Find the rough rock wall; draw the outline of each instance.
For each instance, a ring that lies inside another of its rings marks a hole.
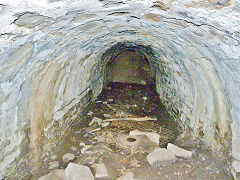
[[[240,35],[240,10],[239,1],[204,0],[200,1],[185,1],[181,0],[171,1],[146,1],[142,0],[102,1],[92,0],[73,1],[69,0],[52,2],[38,1],[5,1],[0,3],[0,110],[0,179],[7,171],[3,169],[24,152],[23,141],[28,137],[30,146],[27,151],[33,164],[38,164],[41,158],[39,154],[43,145],[40,137],[44,134],[53,123],[61,120],[62,116],[74,105],[92,91],[92,99],[99,94],[103,85],[104,66],[107,62],[102,61],[102,55],[110,48],[118,42],[130,41],[145,46],[150,46],[154,53],[157,89],[162,99],[172,114],[179,118],[183,127],[190,127],[194,136],[200,138],[215,151],[226,152],[236,160],[240,160],[240,81]]]

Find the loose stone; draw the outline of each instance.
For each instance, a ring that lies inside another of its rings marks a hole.
[[[94,133],[94,132],[102,130],[100,129],[102,128],[98,128],[91,130],[90,133]]]
[[[51,164],[49,166],[49,170],[51,170],[59,167],[59,162],[56,161],[48,163]]]
[[[53,157],[52,155],[50,159],[52,160],[56,160],[57,159],[57,155],[53,155]]]
[[[77,151],[77,148],[72,146],[71,148],[73,151]]]
[[[98,178],[105,178],[109,177],[109,175],[106,168],[104,164],[97,164],[96,167],[96,172],[95,177]]]
[[[147,83],[147,82],[143,80],[140,82],[142,85],[146,85]]]
[[[90,169],[89,168],[89,167],[77,164],[71,163],[69,163],[69,164],[65,170],[65,173],[68,180],[94,180],[94,177]]]
[[[240,161],[236,161],[236,159],[232,164],[233,167],[236,171],[240,173]]]
[[[84,154],[88,149],[92,147],[92,145],[86,145],[81,149],[81,153]]]
[[[94,112],[90,111],[86,114],[89,115],[90,115],[90,116],[94,114],[92,113]]]
[[[85,146],[85,143],[84,142],[80,142],[79,145],[81,146]]]
[[[192,156],[192,152],[190,151],[188,151],[184,149],[180,148],[173,144],[169,143],[168,142],[167,149],[171,152],[176,156],[179,157],[187,158],[191,158]]]
[[[102,122],[102,127],[106,127],[109,126],[110,122],[104,122],[103,124]]]
[[[65,154],[62,158],[64,162],[68,162],[74,159],[75,157],[75,155],[71,153],[66,153],[68,154]]]
[[[100,118],[94,117],[90,123],[89,122],[89,126],[93,125],[95,122],[99,125],[101,125],[101,124],[103,120]]]
[[[176,156],[172,153],[166,149],[164,148],[158,148],[156,149],[152,152],[149,154],[148,153],[147,159],[150,165],[152,166],[156,164],[158,162],[170,161],[171,160],[176,160]]]
[[[110,118],[112,116],[109,114],[104,114],[102,115],[106,118]]]
[[[235,160],[234,162],[233,160],[232,167],[232,171],[231,169],[232,174],[236,180],[239,179],[240,179],[240,161]]]

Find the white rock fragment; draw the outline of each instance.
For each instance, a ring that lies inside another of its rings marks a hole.
[[[53,171],[52,171],[46,175],[45,175],[41,177],[37,179],[39,180],[67,180],[67,177],[66,177],[64,169],[57,169]]]
[[[159,144],[159,141],[160,135],[154,132],[144,132],[137,130],[132,130],[134,131],[130,131],[129,135],[131,136],[146,135],[151,141],[156,143]]]
[[[81,153],[84,154],[88,149],[92,147],[92,145],[86,145],[81,149]]]
[[[109,126],[110,122],[103,122],[105,123],[101,123],[103,124],[100,126],[105,127]]]
[[[101,128],[97,128],[92,130],[91,129],[90,133],[93,133],[97,131],[101,130]]]
[[[81,146],[85,146],[85,143],[84,142],[80,142],[79,145]]]
[[[96,167],[96,172],[95,177],[98,178],[105,178],[109,177],[109,175],[106,168],[104,164],[97,164]]]
[[[57,155],[54,155],[49,158],[52,160],[56,160],[57,159]]]
[[[104,114],[102,115],[106,118],[110,118],[112,116],[109,114]]]
[[[235,172],[239,172],[240,174],[240,161],[235,160],[234,162],[233,160],[232,167],[237,171]]]
[[[49,168],[47,169],[51,170],[59,167],[59,162],[55,161],[54,162],[50,162],[49,164]]]
[[[131,172],[129,172],[119,177],[117,180],[139,180],[134,178],[134,174]]]
[[[90,111],[86,114],[89,115],[90,115],[90,116],[94,114],[92,113],[94,112]]]
[[[164,148],[158,148],[156,149],[152,152],[149,154],[148,153],[147,159],[150,165],[153,165],[158,162],[165,161],[175,160],[176,158],[176,156],[172,153],[166,149]]]
[[[74,151],[77,151],[77,148],[73,146],[70,148]]]
[[[192,156],[192,152],[190,151],[188,151],[184,149],[180,148],[177,146],[173,144],[169,143],[168,142],[167,149],[171,152],[176,156],[179,157],[187,158],[191,158]]]
[[[146,85],[147,83],[147,82],[143,80],[142,79],[140,83],[143,85]]]
[[[94,180],[94,177],[90,169],[89,168],[89,167],[77,164],[71,163],[69,163],[69,164],[65,170],[65,173],[68,180]]]
[[[74,159],[75,157],[75,155],[71,153],[68,153],[64,155],[63,156],[62,158],[64,162],[68,162]]]
[[[233,176],[236,180],[240,178],[240,161],[235,160],[234,162],[233,160],[231,172]]]
[[[101,125],[101,124],[103,120],[100,118],[94,117],[90,123],[89,122],[89,126],[93,125],[95,122],[99,124],[97,125]]]

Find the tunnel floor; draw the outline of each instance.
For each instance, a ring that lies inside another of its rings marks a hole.
[[[64,169],[71,162],[88,166],[91,170],[93,174],[96,174],[96,167],[102,164],[107,168],[108,177],[96,178],[97,179],[116,179],[130,172],[133,173],[135,179],[147,180],[174,179],[232,179],[225,167],[224,163],[217,158],[212,156],[211,153],[202,146],[196,145],[187,145],[179,141],[179,133],[177,124],[167,111],[159,99],[159,97],[153,85],[144,85],[120,83],[110,83],[102,92],[95,101],[90,104],[82,111],[80,115],[73,117],[76,119],[69,124],[69,128],[64,131],[65,135],[58,139],[58,146],[55,146],[52,157],[47,160],[43,170],[38,173],[42,175],[59,168]],[[176,144],[180,147],[193,152],[192,158],[177,158],[170,161],[158,162],[154,164],[150,165],[147,157],[152,152],[154,148],[166,148],[168,143]],[[140,134],[143,132],[152,134],[152,139],[146,134]],[[155,141],[158,134],[159,136],[159,143]],[[129,174],[125,179],[131,179]],[[58,176],[50,175],[54,178]],[[51,179],[49,175],[47,179]]]

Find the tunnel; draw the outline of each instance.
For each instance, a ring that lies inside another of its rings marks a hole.
[[[43,1],[34,1],[4,2],[0,4],[1,23],[0,36],[0,179],[20,179],[37,178],[36,174],[41,166],[47,162],[52,155],[53,150],[65,137],[71,137],[69,129],[72,124],[78,122],[84,109],[97,100],[102,91],[111,83],[122,83],[137,84],[142,87],[152,84],[158,95],[163,106],[177,125],[182,137],[191,137],[194,142],[198,142],[218,158],[225,162],[227,168],[234,178],[238,179],[240,172],[240,105],[240,91],[239,72],[240,44],[239,29],[240,18],[238,1],[156,1],[134,0],[128,1],[106,0],[74,1],[70,0],[54,1]]]
[[[152,73],[150,73],[151,68],[149,62],[145,56],[136,50],[138,48],[136,47],[129,47],[125,46],[126,50],[123,49],[123,50],[118,53],[112,57],[111,58],[107,65],[106,64],[105,79],[106,83],[105,84],[109,82],[119,82],[128,83],[145,84],[153,82]],[[115,46],[121,46],[119,43]]]

